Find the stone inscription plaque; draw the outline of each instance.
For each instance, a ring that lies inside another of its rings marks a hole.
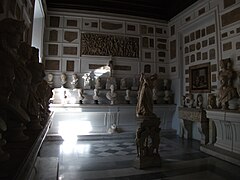
[[[77,47],[63,47],[63,54],[68,55],[77,55]]]
[[[56,30],[51,30],[49,33],[49,41],[58,41],[58,31]]]
[[[67,59],[66,70],[67,71],[72,71],[73,73],[74,69],[74,61],[68,60]]]
[[[45,70],[59,70],[60,68],[59,69],[60,65],[60,61],[58,60],[46,60],[45,63]]]
[[[99,69],[106,66],[107,65],[101,64],[89,64],[89,69]]]
[[[237,8],[227,13],[222,15],[221,17],[222,21],[222,25],[223,27],[238,21],[240,20],[240,7]]]
[[[77,27],[77,20],[67,20],[67,26]]]
[[[113,68],[115,70],[129,71],[131,71],[131,66],[118,65],[114,65]]]
[[[176,40],[174,40],[170,42],[170,58],[172,59],[176,58]]]
[[[118,30],[122,28],[123,28],[123,24],[121,23],[116,23],[106,22],[102,22],[101,24],[103,29],[110,30]]]
[[[60,17],[52,16],[50,18],[50,27],[59,27],[60,21]]]
[[[127,25],[127,30],[130,31],[136,31],[136,29],[135,25]]]
[[[67,31],[65,32],[64,33],[64,40],[69,41],[67,42],[72,42],[78,38],[78,32],[75,32]]]
[[[226,8],[234,4],[235,4],[236,0],[224,0],[224,8]]]
[[[48,55],[58,55],[58,45],[54,44],[49,44],[48,47]]]
[[[224,43],[223,46],[223,51],[231,50],[232,48],[232,43],[230,42],[226,43]]]

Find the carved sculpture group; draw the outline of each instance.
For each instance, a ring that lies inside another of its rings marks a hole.
[[[1,63],[0,70],[0,77],[2,81],[0,84],[0,104],[1,108],[0,115],[0,142],[19,142],[28,140],[30,137],[26,136],[24,131],[30,131],[38,129],[41,129],[44,122],[48,117],[50,113],[48,109],[49,101],[52,95],[51,87],[48,84],[44,79],[44,68],[43,64],[39,63],[38,54],[38,50],[25,42],[21,42],[25,28],[24,22],[12,19],[5,19],[0,22],[0,59]],[[9,155],[8,153],[3,151],[1,147],[4,143],[0,143],[0,161],[4,161],[8,159]],[[7,141],[2,138],[5,137]]]
[[[216,94],[212,93],[208,94],[208,99],[206,107],[209,109],[219,109],[226,110],[228,109],[235,110],[239,109],[240,105],[240,100],[238,99],[240,95],[239,91],[240,83],[240,76],[232,69],[232,64],[231,59],[224,59],[220,61],[220,70],[218,74],[219,87]],[[195,107],[199,108],[203,108],[203,98],[202,94],[198,94],[195,101],[193,94],[190,93],[183,96],[183,101],[182,105],[191,108]],[[237,74],[238,75],[239,83],[238,81],[236,87],[234,87],[234,81],[237,77]]]

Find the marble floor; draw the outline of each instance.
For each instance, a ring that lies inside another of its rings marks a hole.
[[[229,180],[240,179],[240,167],[234,165],[210,156],[199,151],[199,142],[194,140],[190,141],[183,140],[177,137],[162,137],[161,139],[160,152],[162,163],[161,167],[150,168],[142,170],[133,167],[133,163],[136,156],[136,149],[134,143],[134,139],[129,137],[129,138],[89,140],[81,140],[75,141],[66,140],[64,141],[60,139],[56,140],[53,138],[46,138],[40,151],[40,157],[59,157],[59,180],[161,180]]]

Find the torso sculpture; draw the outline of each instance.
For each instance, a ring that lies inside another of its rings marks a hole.
[[[138,116],[150,116],[154,115],[153,110],[152,89],[153,87],[153,81],[156,80],[157,77],[156,74],[152,75],[149,77],[145,77],[145,75],[143,74],[141,74],[140,81],[140,85],[138,93],[138,100],[136,108],[136,112]]]

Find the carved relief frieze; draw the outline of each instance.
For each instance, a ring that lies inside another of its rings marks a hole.
[[[109,56],[130,57],[135,58],[139,57],[139,38],[133,37],[116,36],[112,35],[100,34],[86,33],[82,33],[81,44],[81,54],[84,55],[92,55]]]

